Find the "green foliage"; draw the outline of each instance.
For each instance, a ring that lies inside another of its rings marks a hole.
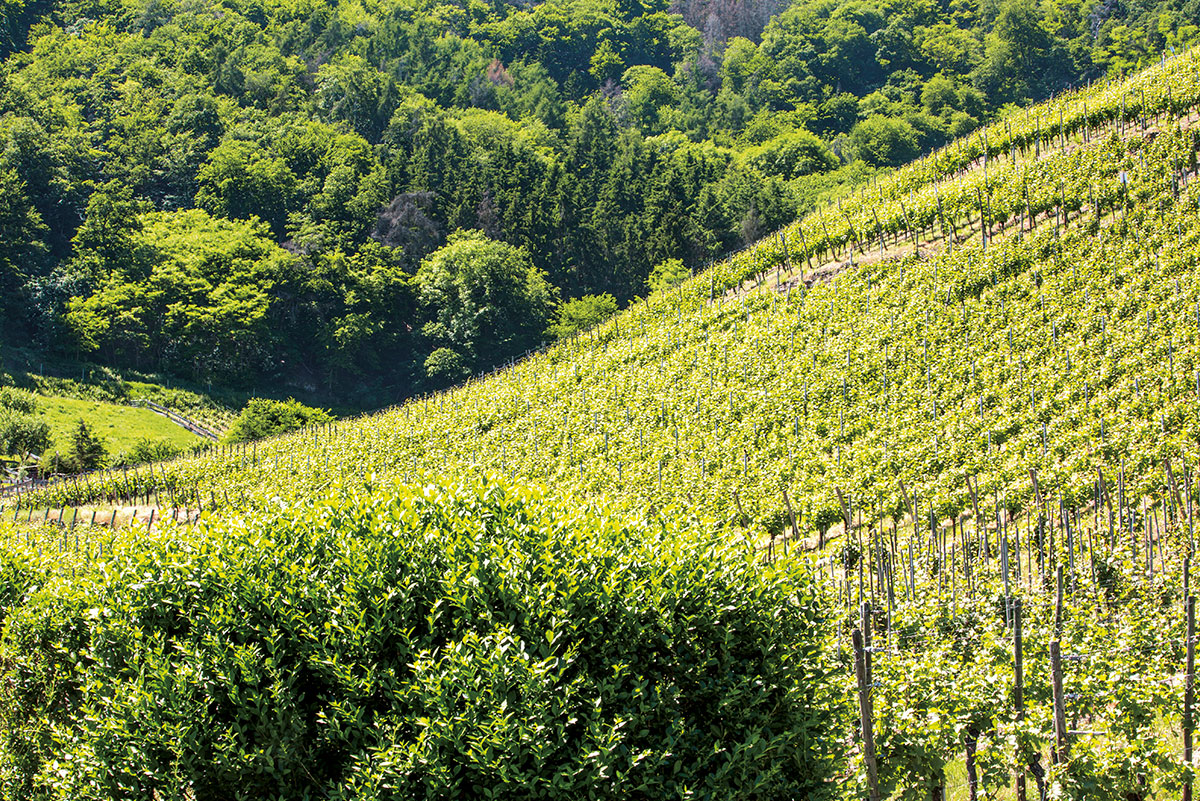
[[[113,360],[137,363],[155,353],[169,366],[194,374],[231,378],[244,371],[263,370],[278,339],[270,321],[279,304],[265,289],[283,287],[292,279],[293,258],[271,241],[265,226],[214,218],[199,209],[180,212],[146,214],[124,241],[124,253],[116,253],[118,244],[106,249],[107,257],[127,266],[108,273],[90,295],[72,298],[65,319],[83,350],[100,352]]]
[[[101,570],[84,571],[71,583],[52,580],[0,554],[0,615],[5,621],[0,662],[0,772],[7,798],[33,797],[35,787],[86,800],[185,791],[200,797],[462,798],[466,797],[643,798],[831,797],[842,748],[834,735],[845,710],[824,650],[827,634],[810,579],[796,563],[763,566],[751,551],[710,533],[657,520],[627,521],[488,483],[474,486],[383,487],[247,517],[237,524],[209,522],[180,540],[173,531],[120,542]]]
[[[116,180],[99,188],[89,197],[83,222],[76,232],[72,245],[79,258],[74,268],[79,271],[88,270],[88,256],[96,258],[96,269],[102,273],[88,277],[97,281],[106,273],[119,270],[128,275],[137,275],[145,269],[144,258],[137,236],[144,229],[141,215],[152,210],[147,202],[135,200],[129,187]]]
[[[33,393],[13,387],[3,386],[0,390],[0,409],[4,409],[24,415],[31,415],[37,413],[39,406],[36,397]]]
[[[857,124],[847,138],[847,147],[858,158],[873,166],[898,166],[914,158],[919,152],[918,136],[914,128],[908,121],[875,115]]]
[[[51,431],[48,424],[32,415],[20,412],[4,406],[0,411],[0,454],[25,458],[32,454],[41,454],[49,447]]]
[[[441,347],[431,353],[424,365],[427,378],[437,387],[443,387],[454,383],[466,377],[470,372],[461,354],[451,348]]]
[[[1045,748],[1050,706],[1045,670],[1027,670],[1027,719],[1017,724],[1008,694],[1011,643],[1003,596],[1026,598],[1026,665],[1044,664],[1050,639],[1064,643],[1070,706],[1100,734],[1049,774],[1053,794],[1092,798],[1136,792],[1142,775],[1172,798],[1185,774],[1171,732],[1179,720],[1178,671],[1183,657],[1178,582],[1187,548],[1187,511],[1172,508],[1198,458],[1194,376],[1200,368],[1197,307],[1200,189],[1179,172],[1196,159],[1196,135],[1176,124],[1200,103],[1195,56],[1184,56],[1126,82],[1093,86],[988,128],[922,162],[876,175],[879,180],[694,278],[628,307],[593,335],[572,338],[489,378],[334,427],[263,441],[248,455],[220,450],[127,478],[118,473],[27,493],[20,502],[30,513],[124,492],[171,494],[224,507],[246,552],[258,545],[251,524],[267,507],[294,529],[340,524],[372,543],[412,540],[341,512],[287,504],[325,491],[340,476],[356,484],[431,468],[464,476],[499,470],[545,487],[568,509],[602,499],[610,510],[697,518],[700,525],[763,545],[795,523],[802,536],[829,535],[816,567],[832,609],[845,610],[838,635],[859,624],[853,588],[888,596],[888,615],[878,615],[873,691],[884,792],[926,798],[972,742],[982,795],[993,796],[1010,777],[1014,750],[1027,759]],[[508,717],[499,723],[478,705],[501,695],[489,672],[431,715],[424,751],[402,730],[359,763],[381,773],[411,757],[461,753],[462,731],[481,732],[509,767],[522,729]],[[126,671],[115,720],[161,721],[167,689],[177,687],[198,720],[215,697],[153,676],[228,676],[197,657],[193,673],[176,668],[188,650],[162,645],[156,671]],[[503,549],[496,558],[458,550],[437,577],[455,600],[413,615],[461,609],[460,619],[525,624],[521,615],[474,593],[488,571],[518,563],[521,588],[542,576]],[[318,637],[284,636],[247,652],[247,680],[290,700],[290,672],[260,669],[280,643],[324,641],[378,619],[325,590]],[[405,662],[431,671],[430,688],[454,685],[504,643],[478,627],[452,651]],[[324,586],[335,561],[306,541],[294,549],[317,563],[257,548],[253,568]],[[381,674],[321,652],[306,668],[327,670],[359,691]],[[371,553],[358,563],[382,567],[365,597],[408,597],[390,562]],[[856,263],[826,282],[793,283],[803,264],[841,262],[851,250]],[[154,607],[177,637],[188,636],[192,596]],[[862,798],[862,757],[851,750],[837,789],[844,798]],[[257,573],[244,581],[273,612],[291,621],[296,614]],[[462,519],[497,519],[484,504],[480,515],[449,514],[435,526],[442,546]],[[1029,476],[1032,467],[1051,508],[1055,535],[1047,537]],[[1054,570],[1067,572],[1061,630],[1053,622]],[[342,705],[336,714],[376,722],[380,706],[367,702]],[[649,571],[673,554],[673,534],[642,555]],[[1118,511],[1108,531],[1104,503],[1089,508],[1103,477]],[[107,728],[125,739],[108,764],[126,765],[134,724]],[[853,714],[817,703],[845,736],[853,737]],[[668,137],[659,143],[684,158],[720,158]],[[85,776],[94,747],[84,744],[65,774]],[[844,501],[861,537],[835,530]],[[204,564],[249,564],[240,551],[223,563],[201,544]],[[860,261],[878,242],[904,255]],[[513,684],[534,685],[544,673],[513,670]],[[137,592],[162,590],[140,567]],[[379,501],[381,520],[412,519]],[[272,756],[297,741],[265,738]],[[188,547],[184,537],[170,542],[173,561]],[[1007,535],[1007,559],[995,556],[996,538]],[[849,699],[851,668],[845,660],[839,670]],[[117,606],[120,625],[144,619]],[[423,333],[431,339],[449,336],[437,323]],[[1161,527],[1156,550],[1141,538]],[[230,702],[229,718],[254,705]],[[912,508],[916,522],[887,517]],[[555,597],[543,583],[530,597]],[[245,603],[225,618],[244,621]],[[1002,563],[1023,572],[1000,577]]]
[[[679,285],[691,277],[691,272],[679,259],[668,259],[654,266],[645,283],[651,292],[661,292]]]
[[[1188,54],[1122,83],[1097,84],[987,128],[919,163],[876,174],[878,181],[668,291],[627,306],[612,326],[563,342],[497,375],[336,427],[262,442],[250,456],[219,451],[136,475],[131,489],[117,473],[82,487],[67,483],[22,496],[30,512],[125,492],[170,492],[227,505],[233,551],[180,534],[116,581],[142,604],[114,602],[98,588],[64,617],[118,638],[104,665],[121,676],[83,703],[50,682],[93,667],[94,648],[54,645],[32,668],[38,637],[18,641],[11,664],[44,678],[0,685],[37,690],[12,719],[30,742],[24,763],[63,779],[236,763],[269,774],[314,729],[337,746],[349,732],[386,733],[361,760],[363,782],[344,792],[370,796],[399,764],[447,795],[477,793],[455,786],[445,753],[465,772],[499,754],[494,774],[527,779],[522,739],[546,743],[489,704],[540,714],[573,692],[535,693],[553,670],[536,656],[513,666],[530,607],[552,609],[578,585],[547,572],[575,562],[540,540],[525,560],[479,533],[502,516],[475,498],[427,526],[431,538],[409,536],[418,514],[385,498],[368,501],[384,527],[342,508],[299,504],[343,477],[358,485],[429,468],[461,475],[498,470],[544,486],[569,510],[602,498],[608,509],[686,518],[762,545],[795,521],[803,537],[837,522],[843,497],[861,537],[835,531],[816,564],[831,609],[844,610],[835,642],[860,623],[852,590],[887,598],[888,614],[879,614],[872,687],[884,794],[930,796],[971,741],[983,797],[1002,793],[1016,751],[1026,760],[1046,750],[1051,705],[1046,670],[1026,670],[1026,720],[1010,714],[1011,641],[1004,596],[1025,598],[1026,665],[1045,665],[1051,639],[1063,643],[1069,708],[1098,733],[1048,772],[1051,796],[1126,797],[1147,786],[1174,798],[1186,772],[1175,743],[1184,639],[1178,589],[1188,537],[1186,509],[1172,509],[1199,457],[1194,376],[1199,372],[1200,190],[1193,177],[1198,138],[1181,124],[1200,103],[1196,56]],[[438,554],[468,542],[434,565],[437,585],[382,645],[362,633],[408,601],[413,546]],[[807,704],[836,725],[849,761],[828,792],[864,798],[862,758],[843,744],[854,737],[854,715],[837,703]],[[432,709],[390,727],[376,684],[401,685],[407,671],[422,670],[421,699]],[[633,562],[655,577],[688,539],[677,532],[651,543]],[[175,745],[209,729],[227,733],[231,745],[185,763]],[[723,169],[722,154],[665,136],[654,143],[677,158]],[[683,601],[648,592],[614,598],[659,622]],[[827,281],[792,283],[808,260],[843,263],[849,253],[856,263]],[[331,684],[354,698],[319,717],[296,713]],[[420,640],[419,655],[402,649],[448,618],[473,625],[464,637]],[[311,540],[260,536],[262,530],[330,532],[351,556]],[[283,636],[231,641],[247,621],[283,621]],[[570,526],[544,525],[526,512],[514,528],[563,543]],[[712,654],[704,617],[693,613],[677,630]],[[690,650],[660,637],[644,650],[667,663]],[[273,581],[293,581],[308,604],[279,604]],[[44,699],[64,697],[51,712],[77,716],[50,737]],[[319,649],[343,636],[361,648],[355,661]],[[1104,504],[1088,507],[1103,483],[1119,507],[1108,531]],[[223,629],[194,625],[191,609],[216,607]],[[1064,567],[1064,615],[1054,621],[1054,572]],[[756,592],[742,592],[725,613],[758,609]],[[754,573],[795,570],[796,550]],[[154,655],[146,670],[132,670],[127,655],[138,648]],[[371,660],[398,653],[409,658],[391,674]],[[686,571],[688,584],[716,563],[707,553]],[[273,661],[300,642],[311,661]],[[842,698],[852,698],[852,667],[842,658]],[[450,337],[449,327],[434,322],[422,332],[432,341]],[[267,701],[243,704],[242,678]],[[665,705],[674,720],[699,694]],[[877,244],[904,255],[862,260]],[[604,107],[596,106],[594,138],[604,139]],[[218,669],[196,642],[228,656]],[[481,593],[499,574],[509,594]],[[592,646],[617,647],[606,627]],[[756,660],[771,646],[763,639],[747,649]],[[747,633],[722,617],[725,638]],[[1038,509],[1031,468],[1048,502]],[[345,581],[344,562],[369,578]],[[68,585],[65,571],[36,586]],[[706,682],[731,679],[719,663]],[[759,741],[726,753],[748,757]],[[886,519],[906,507],[916,520]],[[908,93],[930,84],[905,79]],[[304,726],[312,717],[338,726]],[[994,555],[1004,535],[1007,559]]]
[[[104,442],[84,419],[80,418],[71,433],[70,446],[68,457],[74,472],[83,472],[90,471],[103,467],[107,456],[107,449]]]
[[[549,318],[553,300],[553,289],[523,249],[491,240],[479,231],[460,232],[450,237],[448,243],[423,262],[416,277],[421,293],[421,300],[431,312],[449,345],[466,354],[470,364],[479,367],[489,367],[501,361],[505,355],[536,346]]]
[[[749,162],[764,174],[778,176],[785,179],[791,179],[810,174],[828,172],[837,166],[837,160],[820,139],[807,131],[794,131],[771,139],[749,153]]]
[[[1066,48],[1048,31],[1039,5],[1031,0],[1006,0],[986,41],[984,59],[975,75],[975,83],[997,103],[1014,102],[1045,95],[1048,86],[1058,85],[1064,75],[1069,75],[1072,67]]]
[[[199,187],[196,197],[197,206],[215,215],[232,219],[248,220],[256,217],[268,223],[277,235],[284,233],[290,202],[295,191],[296,177],[283,160],[271,156],[255,143],[237,140],[232,140],[213,151],[208,162],[196,175]]]
[[[267,383],[300,393],[355,390],[363,406],[411,393],[425,381],[428,356],[449,343],[419,336],[444,310],[418,305],[412,277],[455,229],[475,229],[524,252],[562,298],[611,293],[622,305],[643,294],[651,267],[673,257],[694,268],[780,229],[827,191],[873,174],[860,163],[825,179],[845,159],[892,166],[984,125],[1010,106],[1154,63],[1165,48],[1182,48],[1198,37],[1191,7],[1161,0],[1108,6],[1017,0],[972,7],[887,0],[868,8],[847,0],[732,3],[563,0],[540,3],[386,7],[341,0],[315,10],[275,0],[229,5],[215,15],[195,5],[143,0],[56,4],[8,1],[0,15],[0,322],[8,335],[54,357],[85,355],[115,368],[155,371],[252,392]],[[213,276],[178,258],[176,228],[192,228],[197,245],[229,237],[226,222],[264,241],[251,262]],[[504,361],[529,347],[525,337],[511,337],[486,357],[462,340],[453,343],[471,367]]]
[[[582,297],[560,302],[557,307],[554,320],[547,330],[547,335],[554,339],[565,339],[579,333],[590,329],[613,316],[617,310],[617,302],[612,295],[606,293],[599,295],[586,295]]]
[[[44,797],[44,788],[35,786],[34,776],[54,749],[52,726],[67,720],[70,708],[79,700],[78,684],[72,680],[72,673],[86,640],[86,630],[67,622],[83,611],[78,604],[79,595],[65,586],[60,594],[45,592],[46,568],[35,561],[7,548],[0,550],[0,620],[5,626],[0,648],[6,652],[27,655],[17,661],[3,661],[12,668],[11,678],[0,695],[0,794],[17,801]],[[9,628],[10,618],[22,608],[31,612],[25,625]]]
[[[154,462],[166,461],[175,457],[184,452],[184,449],[166,440],[147,438],[143,437],[135,442],[132,447],[116,456],[114,460],[116,465],[130,466]]]
[[[293,431],[309,425],[321,425],[333,420],[326,410],[306,406],[293,399],[284,401],[256,398],[249,401],[230,427],[225,438],[228,442],[246,442]]]
[[[45,246],[43,241],[46,231],[42,218],[30,201],[25,186],[17,172],[4,166],[4,161],[0,160],[0,243],[0,315],[0,332],[16,333],[11,323],[22,316],[18,301],[30,277],[30,267],[36,267],[44,256]],[[0,29],[4,26],[4,6],[0,6]]]
[[[1180,453],[1195,457],[1184,379],[1200,367],[1193,331],[1189,231],[1197,231],[1194,181],[1183,187],[1171,178],[1196,150],[1196,138],[1164,121],[1200,104],[1195,57],[1189,54],[1124,82],[1093,85],[991,126],[920,162],[876,175],[874,182],[669,291],[630,305],[594,335],[564,341],[489,379],[342,426],[335,442],[287,437],[259,445],[253,467],[221,453],[178,461],[142,480],[147,486],[239,504],[240,495],[261,487],[293,499],[324,486],[332,472],[394,474],[421,467],[465,471],[499,469],[585,497],[603,494],[636,509],[673,501],[765,532],[779,529],[784,482],[800,521],[833,506],[831,485],[897,506],[898,477],[943,515],[969,505],[965,480],[942,480],[942,475],[973,475],[1019,510],[1029,499],[1028,470],[1033,465],[1072,495],[1086,493],[1099,468],[1111,475],[1125,455],[1129,477]],[[132,494],[116,475],[83,486],[63,485],[22,496],[22,506],[80,505],[97,496]],[[786,271],[845,261],[853,248],[856,267],[802,289]],[[1123,109],[1126,122],[1162,116],[1155,140],[1110,135]],[[1158,403],[1149,402],[1150,375],[1170,386],[1175,390]],[[421,333],[446,348],[449,328],[434,325]],[[900,258],[859,260],[882,242]],[[991,228],[986,251],[979,235],[980,199]],[[957,237],[948,253],[936,240],[950,231]],[[1142,306],[1174,310],[1142,319]],[[991,154],[987,174],[976,166],[985,149]],[[1008,348],[1004,369],[995,359],[996,346]],[[1036,214],[1035,231],[1017,220]],[[1047,137],[1072,141],[1052,150]]]
[[[627,110],[637,127],[647,135],[661,134],[666,127],[663,111],[677,105],[679,98],[679,88],[661,69],[651,66],[638,66],[627,70],[622,78],[622,82],[626,88],[623,98]]]

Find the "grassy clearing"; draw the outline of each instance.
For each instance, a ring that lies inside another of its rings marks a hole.
[[[345,399],[315,395],[281,387],[261,387],[248,390],[197,384],[162,374],[115,369],[97,364],[64,358],[45,359],[42,354],[22,348],[0,346],[0,385],[11,384],[41,395],[125,404],[140,399],[153,401],[219,432],[226,431],[250,398],[258,397],[283,400],[294,396],[303,403],[331,409],[336,416],[348,416],[383,405],[395,398],[378,398],[364,406],[346,403]]]
[[[114,455],[129,450],[140,439],[164,440],[177,447],[186,448],[203,443],[200,438],[148,409],[74,398],[39,396],[40,409],[38,414],[49,423],[52,429],[53,447],[65,452],[69,448],[72,429],[82,417],[105,441],[109,454]]]
[[[115,370],[95,364],[64,359],[43,359],[42,355],[20,348],[0,348],[0,384],[11,384],[43,396],[61,397],[123,405],[139,399],[153,401],[219,431],[228,427],[250,395],[230,390],[214,390],[186,384],[182,385],[166,376]]]

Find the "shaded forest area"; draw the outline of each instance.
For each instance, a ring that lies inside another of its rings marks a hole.
[[[686,0],[554,0],[536,5],[479,0],[444,3],[392,0],[87,0],[53,3],[0,0],[0,336],[2,341],[102,363],[239,387],[265,381],[369,405],[456,380],[571,330],[563,303],[583,297],[587,310],[611,309],[646,291],[648,280],[734,249],[788,222],[821,199],[1056,90],[1133,69],[1196,39],[1200,1],[1042,0],[796,0]]]

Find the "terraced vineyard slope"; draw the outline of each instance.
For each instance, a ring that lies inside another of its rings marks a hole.
[[[1189,598],[1200,431],[1200,189],[1197,180],[1200,62],[1189,52],[1125,82],[1093,86],[1002,122],[905,169],[625,312],[591,332],[454,390],[360,419],[146,469],[60,485],[19,497],[12,520],[46,519],[66,508],[134,504],[180,507],[235,521],[363,483],[483,474],[543,488],[567,504],[603,503],[611,515],[681,518],[811,566],[831,615],[828,643],[842,661],[844,701],[835,711],[847,743],[834,795],[853,798],[1023,797],[1019,788],[1079,798],[1177,798],[1189,780],[1195,606]],[[103,538],[73,551],[80,569],[104,554]]]
[[[194,507],[236,505],[257,495],[302,498],[339,479],[389,474],[493,472],[546,485],[566,494],[621,499],[630,507],[679,505],[780,533],[788,516],[785,489],[801,533],[842,514],[837,492],[908,510],[912,500],[944,517],[969,507],[968,477],[978,481],[978,493],[1020,509],[1032,498],[1029,469],[1072,500],[1087,496],[1098,469],[1114,476],[1123,463],[1131,494],[1152,486],[1165,457],[1196,462],[1196,377],[1200,364],[1200,295],[1197,290],[1197,131],[1189,125],[1200,90],[1196,57],[1189,52],[1124,84],[1094,87],[993,127],[886,179],[671,291],[639,303],[591,333],[460,388],[362,419],[144,471],[62,486],[21,499],[22,509],[82,505],[163,490]],[[923,253],[865,263],[868,255],[906,242]],[[832,260],[859,263],[829,282],[810,279]],[[812,285],[779,278],[789,265]],[[730,291],[758,274],[758,289]]]

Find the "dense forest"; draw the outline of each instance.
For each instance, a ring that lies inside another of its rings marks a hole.
[[[1129,71],[1197,38],[1198,0],[795,0],[686,0],[552,0],[539,4],[475,0],[447,3],[395,0],[76,0],[67,2],[0,0],[0,335],[6,343],[195,380],[240,385],[268,380],[303,391],[388,400],[486,368],[645,292],[649,280],[737,248],[786,223],[827,196],[1062,88]]]

